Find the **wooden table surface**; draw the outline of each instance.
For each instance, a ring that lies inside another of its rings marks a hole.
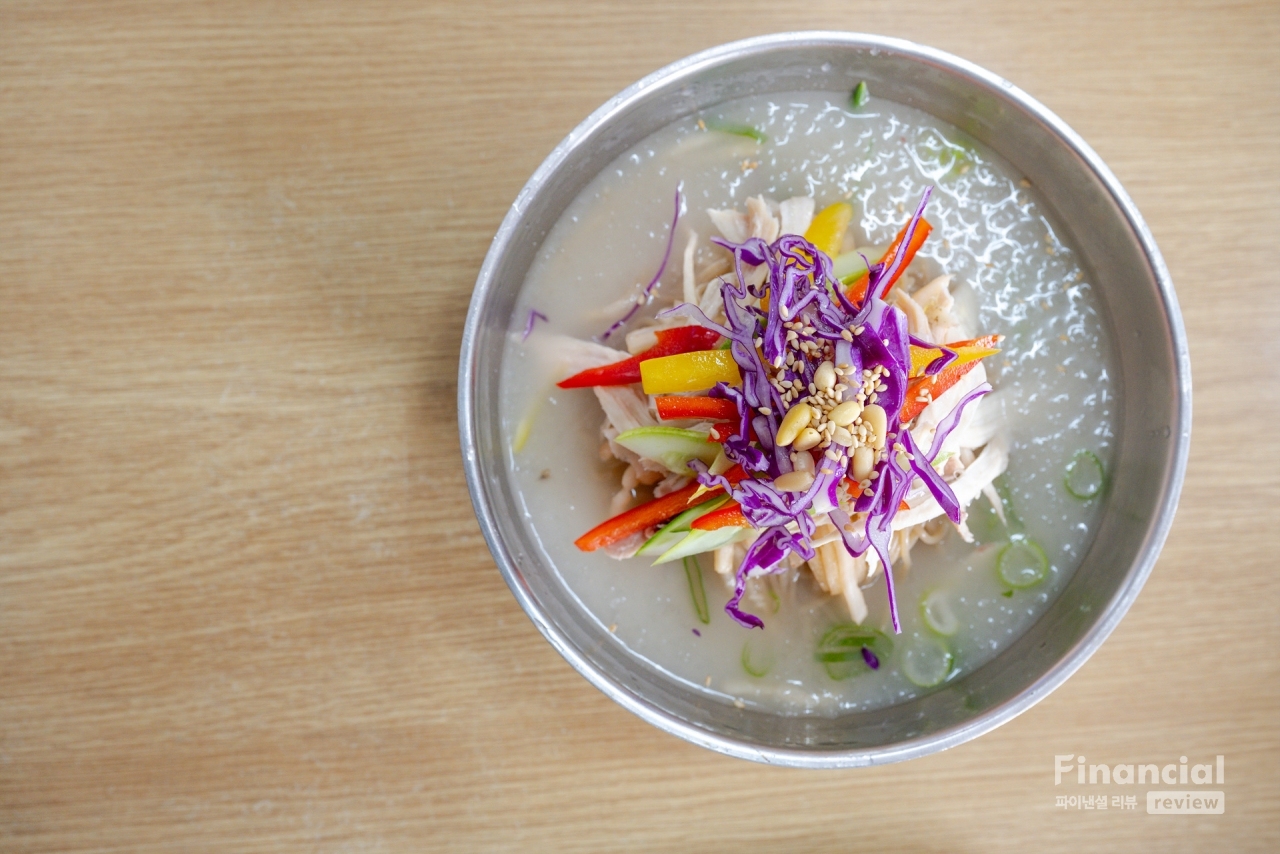
[[[431,2],[3,3],[0,13],[0,851],[779,851],[1276,850],[1280,843],[1280,620],[1277,589],[1280,228],[1280,6],[996,0],[960,3]],[[1171,269],[1188,328],[1195,381],[1194,445],[1180,513],[1159,563],[1133,610],[1106,645],[1062,688],[1011,724],[955,750],[894,766],[830,773],[761,767],[701,750],[646,725],[600,695],[546,644],[509,594],[478,532],[463,480],[456,432],[455,369],[468,296],[491,237],[522,183],[560,138],[602,101],[644,74],[696,50],[752,34],[835,27],[904,37],[960,54],[1016,82],[1078,130],[1111,166],[1145,215]],[[1140,786],[1137,810],[1077,811],[1056,807],[1055,753],[1111,764],[1226,761],[1224,816],[1147,816]]]

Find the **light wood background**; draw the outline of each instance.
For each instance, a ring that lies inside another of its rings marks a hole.
[[[1277,607],[1280,235],[1280,5],[1137,2],[610,2],[0,3],[0,850],[9,851],[870,851],[1276,850],[1280,845],[1280,611]],[[809,772],[760,767],[703,751],[649,727],[603,698],[548,647],[508,593],[478,533],[463,481],[456,434],[455,374],[464,310],[489,240],[519,188],[555,143],[599,103],[644,74],[696,50],[751,34],[833,27],[902,36],[960,54],[1018,83],[1075,127],[1114,169],[1147,218],[1172,270],[1189,330],[1196,390],[1193,456],[1177,523],[1151,580],[1121,628],[1065,687],[1001,730],[942,755],[867,771]],[[1084,754],[1095,763],[1227,760],[1226,815],[1184,818],[1055,809],[1054,753]]]

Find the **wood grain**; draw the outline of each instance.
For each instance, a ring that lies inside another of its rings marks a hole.
[[[3,4],[0,10],[0,849],[6,851],[839,850],[1275,850],[1280,847],[1276,549],[1280,301],[1276,297],[1280,115],[1280,6],[1154,2],[766,3],[370,2]],[[702,751],[645,725],[599,695],[545,644],[504,587],[472,518],[457,450],[454,371],[469,293],[492,233],[522,183],[557,141],[600,102],[642,75],[700,48],[756,33],[837,27],[905,37],[958,53],[1009,78],[1054,109],[1098,150],[1137,200],[1166,256],[1186,316],[1196,381],[1194,447],[1179,519],[1153,577],[1118,632],[1066,686],[1016,721],[962,748],[902,765],[834,774],[759,767]],[[1054,753],[1113,763],[1227,755],[1226,815],[1187,818],[1055,810]]]

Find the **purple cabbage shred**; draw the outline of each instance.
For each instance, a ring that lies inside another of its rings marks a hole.
[[[681,187],[677,186],[674,199],[674,212],[663,257],[656,272],[628,311],[608,328],[598,339],[602,342],[608,339],[612,334],[632,320],[641,307],[649,302],[664,273],[671,256],[677,226],[679,222],[682,204],[682,194]]]
[[[880,661],[873,651],[868,646],[862,646],[861,651],[862,656],[866,664],[873,670],[878,669],[880,665]]]
[[[526,340],[532,332],[536,321],[540,319],[544,322],[548,322],[548,317],[540,311],[533,309],[529,313],[522,337],[522,341]]]

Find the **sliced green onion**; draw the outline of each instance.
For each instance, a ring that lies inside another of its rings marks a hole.
[[[1066,469],[1064,480],[1065,489],[1074,497],[1081,500],[1090,500],[1101,494],[1106,482],[1104,467],[1099,458],[1089,449],[1081,449],[1074,454]]]
[[[920,601],[920,611],[924,622],[929,629],[942,636],[953,636],[959,628],[959,621],[954,612],[946,593],[940,590],[933,590],[926,593]]]
[[[933,638],[920,638],[910,643],[903,651],[900,666],[903,675],[914,684],[921,687],[933,687],[943,682],[954,670],[954,656],[944,642]]]
[[[719,132],[749,138],[759,143],[765,143],[768,139],[767,135],[755,127],[745,124],[713,121],[709,121],[704,123],[708,131]]]
[[[1012,533],[1020,532],[1023,527],[1022,521],[1016,510],[1012,499],[1011,490],[1006,474],[1002,474],[992,482],[1000,499],[1004,510],[1007,529]]]
[[[869,98],[869,92],[865,80],[859,82],[852,92],[851,97],[851,104],[855,109],[860,108],[868,102]]]
[[[862,253],[855,251],[838,255],[832,262],[832,276],[843,284],[848,285],[860,277],[867,274],[867,265]],[[865,252],[869,257],[873,252]]]
[[[774,663],[772,654],[768,650],[762,651],[756,650],[753,658],[752,641],[748,640],[743,646],[741,654],[741,663],[744,670],[748,675],[758,678],[767,675]]]
[[[960,143],[958,152],[955,148],[951,149],[953,164],[946,177],[956,177],[967,173],[978,160],[977,152],[971,146]]]
[[[656,565],[711,551],[731,542],[744,531],[751,529],[738,527],[725,527],[713,530],[692,530],[654,561]]]
[[[710,620],[708,604],[701,568],[696,556],[685,557],[683,562],[695,610],[699,621],[704,624],[709,624]]]
[[[636,556],[661,555],[684,539],[691,532],[691,522],[728,502],[728,496],[714,497],[681,513],[669,521],[644,543],[636,553]]]
[[[1041,546],[1031,539],[1017,534],[998,554],[996,564],[999,578],[1012,587],[1018,589],[1024,589],[1037,585],[1045,579],[1048,569],[1047,557]]]
[[[862,653],[863,647],[869,647],[882,662],[892,654],[892,642],[883,632],[849,623],[842,623],[832,628],[820,640],[815,653],[815,660],[823,665],[830,677],[835,680],[842,680],[871,671]]]

